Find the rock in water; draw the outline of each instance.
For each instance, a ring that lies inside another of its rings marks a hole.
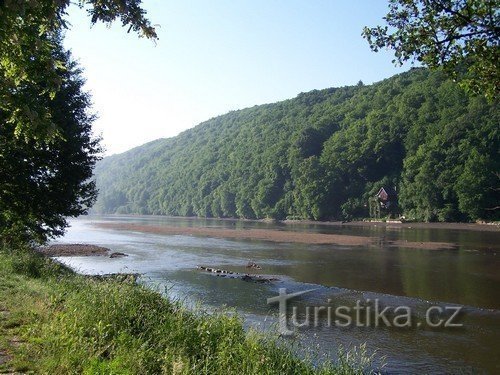
[[[124,253],[119,252],[115,252],[113,253],[108,257],[112,258],[116,258],[127,257],[128,255]]]

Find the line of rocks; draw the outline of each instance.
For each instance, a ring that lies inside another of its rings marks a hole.
[[[271,283],[269,282],[279,281],[279,279],[273,276],[260,275],[244,274],[222,269],[215,268],[203,266],[197,266],[197,270],[208,272],[220,277],[224,277],[237,278],[247,282],[264,283]]]

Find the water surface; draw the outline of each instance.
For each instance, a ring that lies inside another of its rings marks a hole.
[[[304,224],[285,225],[258,222],[184,218],[108,216],[74,220],[67,234],[57,242],[95,244],[129,254],[126,258],[88,257],[59,258],[82,273],[95,274],[119,272],[137,272],[142,274],[142,280],[174,297],[181,298],[188,304],[200,303],[210,308],[225,306],[236,309],[249,323],[266,328],[276,322],[277,305],[267,305],[267,298],[276,296],[280,287],[292,292],[315,288],[312,292],[293,300],[301,318],[305,317],[305,306],[353,306],[359,300],[379,301],[388,306],[408,305],[417,318],[423,319],[427,308],[434,306],[462,306],[461,322],[464,328],[433,329],[428,327],[394,328],[366,326],[362,327],[327,327],[324,314],[320,326],[301,329],[297,332],[304,346],[318,348],[321,352],[334,355],[340,345],[347,347],[366,343],[369,350],[386,357],[384,371],[389,373],[500,372],[497,358],[500,351],[500,233],[450,229],[407,228],[378,226],[365,227]],[[375,237],[375,245],[368,246],[313,245],[172,235],[165,235],[99,228],[95,225],[103,222],[136,223],[143,225],[196,226],[220,228],[262,228],[289,231],[309,231]],[[267,284],[248,283],[238,279],[217,277],[197,270],[198,264],[243,273],[250,272],[245,267],[250,260],[259,264],[262,270],[252,272],[276,275],[280,281]],[[390,247],[386,245],[389,240],[452,242],[457,246],[450,250],[428,250]]]

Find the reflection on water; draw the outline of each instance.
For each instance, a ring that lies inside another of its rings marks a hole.
[[[369,349],[387,357],[387,372],[455,372],[461,370],[499,372],[495,354],[500,350],[500,302],[498,293],[500,285],[500,233],[442,229],[433,229],[308,225],[299,224],[289,225],[242,221],[153,217],[91,217],[74,221],[72,227],[60,242],[82,242],[101,245],[130,255],[125,258],[88,257],[60,258],[66,263],[84,273],[137,272],[143,274],[143,280],[190,304],[196,301],[213,308],[228,306],[234,308],[249,321],[267,327],[274,322],[277,307],[265,304],[267,298],[277,295],[278,288],[296,291],[316,287],[316,291],[293,302],[300,306],[324,304],[328,299],[348,305],[359,299],[378,299],[389,305],[406,305],[422,316],[430,305],[448,303],[466,305],[463,318],[464,328],[443,330],[354,327],[344,328],[319,327],[299,331],[301,341],[307,346],[319,346],[323,352],[334,353],[340,344],[348,347],[366,342]],[[100,229],[91,224],[102,221],[131,222],[145,225],[194,226],[234,228],[260,228],[369,236],[378,238],[378,245],[367,247],[353,247],[330,245],[308,245],[293,243],[275,243],[251,240],[230,240]],[[277,275],[281,281],[270,284],[245,283],[238,279],[216,277],[196,270],[196,265],[206,265],[243,273],[248,272],[245,266],[251,260],[262,266],[262,270],[251,272]],[[458,246],[452,250],[424,250],[388,247],[383,244],[389,240],[453,242]]]

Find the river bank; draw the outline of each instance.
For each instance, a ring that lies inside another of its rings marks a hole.
[[[51,244],[53,245],[38,247],[36,250],[43,255],[50,257],[71,256],[105,256],[110,254],[111,250],[108,248],[100,246],[85,244]]]
[[[288,226],[299,225],[316,225],[330,227],[383,227],[407,229],[432,229],[461,230],[487,232],[496,232],[500,233],[500,222],[479,222],[475,223],[455,222],[413,222],[409,221],[403,222],[398,222],[398,220],[387,221],[379,220],[332,221],[320,221],[300,219],[296,220],[258,219],[226,218],[209,218],[220,222],[267,223],[283,224]],[[112,214],[105,217],[128,218],[132,219],[144,217],[168,219],[177,219],[197,221],[204,218],[189,216],[177,216],[155,215],[117,214]]]
[[[416,222],[393,220],[386,221],[380,220],[334,221],[295,220],[284,220],[280,221],[275,221],[288,225],[316,225],[332,227],[381,227],[407,229],[435,229],[458,230],[478,231],[489,232],[500,232],[500,222],[484,222],[472,223],[450,222]]]
[[[460,230],[490,232],[500,232],[500,223],[466,223],[444,222],[402,222],[392,221],[388,222],[380,221],[363,221],[341,222],[325,222],[303,221],[297,221],[300,223],[325,225],[362,227],[379,226],[391,228],[412,229],[437,229]],[[288,224],[293,224],[295,221],[284,221]]]
[[[126,279],[84,277],[73,272],[52,260],[30,251],[5,251],[0,251],[0,372],[61,374],[80,373],[130,373],[139,374],[236,373],[245,374],[266,373],[271,374],[286,373],[361,374],[368,370],[366,358],[356,357],[356,363],[343,357],[336,364],[330,363],[315,368],[308,360],[298,358],[272,338],[245,331],[238,316],[221,313],[209,314],[201,310],[193,312],[155,292]]]

